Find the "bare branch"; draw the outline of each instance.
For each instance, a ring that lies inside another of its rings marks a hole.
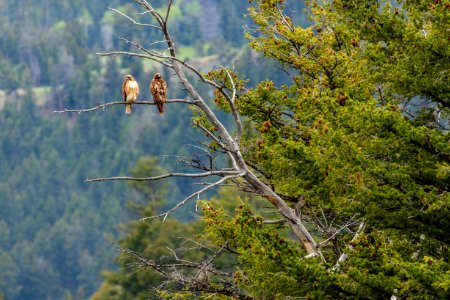
[[[172,4],[173,1],[171,0],[169,0],[169,3],[166,11],[166,15],[164,19],[164,23],[167,25],[168,18],[170,13],[170,11]]]
[[[294,29],[289,23],[286,19],[283,13],[278,6],[277,4],[276,6],[277,10],[280,15],[281,19],[282,17],[282,22],[288,27],[291,32],[294,32]]]
[[[316,246],[321,247],[328,242],[333,239],[345,229],[348,229],[348,227],[354,225],[354,223],[350,223],[350,222],[345,225],[337,230],[336,231],[335,233],[330,236],[330,237],[323,241],[317,244],[319,245]]]
[[[209,251],[214,253],[215,251],[212,249],[190,238],[184,237],[177,237],[177,238],[186,240],[193,243],[197,245],[201,248],[203,248],[209,250]]]
[[[194,277],[194,279],[198,277],[201,273],[202,272],[211,265],[212,262],[221,252],[228,244],[228,242],[225,242],[218,251],[214,252],[211,258],[205,263],[204,263],[202,267],[197,273]]]
[[[162,175],[150,177],[144,177],[140,178],[134,177],[112,177],[104,178],[86,179],[85,182],[89,182],[110,181],[119,180],[142,181],[153,181],[171,177],[187,177],[194,178],[214,176],[236,175],[239,174],[237,171],[209,171],[211,172],[197,173],[170,173]]]
[[[241,177],[241,176],[245,175],[245,173],[241,173],[236,175],[226,176],[222,178],[216,182],[211,184],[196,192],[190,195],[176,205],[172,208],[164,213],[154,216],[141,218],[140,220],[147,220],[152,219],[159,218],[163,217],[163,222],[164,222],[168,215],[173,212],[181,206],[185,204],[191,199],[196,196],[198,196],[202,193],[210,189],[215,186],[219,185],[227,180],[237,177]]]
[[[214,141],[226,152],[230,159],[233,165],[233,169],[238,169],[238,168],[235,157],[231,154],[236,154],[235,151],[229,149],[229,147],[227,146],[217,137],[205,127],[199,123],[198,122],[194,122],[195,125],[197,126],[206,133],[207,137],[208,136]]]
[[[184,61],[179,59],[175,57],[172,57],[172,59],[178,62],[193,72],[199,77],[201,81],[210,85],[219,90],[223,91],[223,88],[215,82],[206,78],[201,72],[194,67]],[[223,96],[228,97],[228,95],[224,96],[226,95]]]
[[[52,111],[55,113],[67,113],[69,112],[78,113],[93,112],[97,110],[104,109],[109,106],[116,105],[120,105],[129,104],[128,102],[120,101],[112,101],[114,102],[109,102],[102,104],[100,104],[94,107],[86,109],[66,109],[59,111]],[[164,103],[184,103],[188,104],[195,105],[195,102],[190,100],[184,99],[170,99],[172,100],[168,100]],[[152,101],[138,101],[131,103],[134,105],[155,105],[157,104]]]
[[[318,256],[320,255],[317,253],[312,253],[310,254],[309,254],[301,258],[300,261],[302,261],[302,260]]]
[[[286,219],[281,219],[277,220],[263,220],[263,224],[279,224],[286,223]]]
[[[171,57],[154,50],[149,50],[134,42],[124,37],[118,35],[114,35],[118,38],[126,43],[130,43],[131,44],[136,48],[146,53],[150,56],[154,58],[157,58],[170,60],[172,58]],[[152,44],[164,42],[166,42],[165,40],[163,41],[158,41]]]
[[[204,131],[207,136],[211,138],[215,142],[220,145],[220,147],[226,150],[228,150],[227,148],[218,137],[217,137],[210,131],[208,129],[198,122],[192,122],[203,131]]]
[[[365,223],[363,222],[361,222],[357,231],[352,239],[348,245],[349,250],[353,250],[353,246],[351,245],[359,236],[364,229],[365,225]],[[348,254],[344,252],[339,258],[335,265],[333,266],[332,271],[338,271],[342,262],[345,261],[348,256]]]
[[[163,29],[165,25],[165,23],[161,15],[156,11],[153,8],[147,1],[143,0],[132,0],[135,2],[139,4],[152,14],[158,22]]]
[[[168,67],[170,68],[174,67],[172,65],[168,63],[158,59],[156,57],[144,54],[136,53],[132,52],[120,51],[114,51],[110,52],[104,52],[96,53],[97,55],[102,56],[112,56],[123,55],[131,57],[138,57],[147,59],[155,61]]]
[[[232,86],[232,94],[233,92],[231,99],[227,97],[225,97],[230,105],[232,114],[234,118],[237,127],[236,142],[239,143],[242,136],[242,132],[243,130],[241,121],[235,105],[236,91],[236,87],[233,79],[231,75],[228,70],[229,69],[223,68],[225,70],[230,81]]]
[[[171,251],[174,256],[175,260],[178,261],[186,263],[193,264],[193,262],[192,262],[178,258],[178,257],[175,251],[170,248],[171,247],[165,246],[167,249]]]
[[[125,17],[131,21],[134,25],[140,26],[149,27],[161,30],[162,28],[160,26],[156,26],[156,25],[140,23],[136,21],[132,18],[124,13],[119,11],[119,10],[112,8],[108,7],[108,9],[113,11]]]

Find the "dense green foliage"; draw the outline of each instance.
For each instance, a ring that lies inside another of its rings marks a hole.
[[[279,87],[267,79],[254,88],[244,89],[245,80],[233,73],[239,93],[236,103],[241,114],[246,116],[245,154],[247,161],[274,190],[298,210],[321,246],[323,257],[306,257],[306,252],[286,234],[286,226],[263,223],[262,209],[241,202],[234,212],[221,209],[221,203],[202,202],[204,232],[198,238],[198,242],[220,248],[227,244],[228,256],[236,263],[227,269],[231,274],[228,281],[212,281],[203,289],[189,290],[189,285],[174,291],[161,286],[160,296],[172,299],[230,299],[224,288],[233,287],[236,292],[232,297],[244,299],[283,299],[294,297],[313,299],[406,299],[445,299],[450,297],[449,215],[450,211],[449,180],[450,147],[446,130],[448,123],[450,48],[448,35],[450,3],[446,1],[403,1],[395,5],[388,1],[359,1],[308,2],[312,26],[300,27],[286,14],[279,13],[286,8],[283,0],[259,0],[248,10],[257,28],[246,35],[255,50],[279,62],[291,76],[291,82]],[[208,73],[209,78],[220,81],[231,90],[231,83],[223,70]],[[219,93],[214,93],[214,103],[226,112],[230,109]],[[124,281],[114,281],[114,285],[124,287]],[[420,109],[410,109],[410,105],[418,105]],[[197,120],[207,123],[200,115]]]

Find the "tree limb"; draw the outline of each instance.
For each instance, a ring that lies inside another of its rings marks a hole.
[[[138,53],[122,51],[114,51],[110,52],[102,52],[96,53],[97,55],[102,56],[112,56],[123,55],[131,57],[138,57],[147,59],[155,61],[167,67],[172,68],[172,65],[158,59],[153,56]]]
[[[231,99],[229,97],[225,97],[230,105],[232,114],[236,124],[237,128],[236,139],[235,137],[236,143],[240,143],[240,142],[242,135],[243,130],[241,121],[237,110],[235,105],[236,91],[236,87],[233,79],[231,75],[228,70],[229,69],[223,68],[225,70],[230,81],[232,86],[232,94],[233,92]]]
[[[119,11],[119,10],[112,8],[108,7],[108,9],[113,11],[125,17],[131,21],[134,25],[140,26],[149,27],[162,30],[161,29],[161,27],[155,25],[149,24],[140,23],[136,21],[132,18],[124,13]]]
[[[85,109],[66,109],[59,111],[52,111],[55,113],[64,113],[71,112],[78,113],[93,112],[100,109],[104,109],[109,106],[116,105],[120,105],[129,104],[129,102],[119,101],[112,101],[114,102],[109,102],[102,104],[100,104],[94,107]],[[197,104],[195,102],[190,100],[184,99],[170,99],[172,100],[168,100],[164,103],[184,103],[193,105]],[[131,103],[134,105],[155,105],[157,104],[152,101],[138,101]]]
[[[153,181],[171,177],[187,177],[194,178],[214,176],[236,175],[240,173],[234,171],[209,171],[211,172],[197,173],[170,173],[162,175],[150,177],[144,177],[140,178],[134,177],[110,177],[104,178],[86,179],[85,182],[89,182],[110,181],[118,180],[141,181]]]
[[[361,222],[357,231],[352,239],[348,245],[349,250],[353,250],[353,246],[350,244],[356,241],[356,240],[364,229],[365,227],[365,223],[363,222]],[[340,264],[345,261],[348,256],[348,254],[344,252],[339,258],[334,266],[333,265],[332,271],[338,271],[340,267]]]
[[[173,1],[171,0],[169,0],[169,3],[166,11],[166,15],[164,19],[164,23],[167,24],[168,19],[170,12],[170,11],[172,4]]]

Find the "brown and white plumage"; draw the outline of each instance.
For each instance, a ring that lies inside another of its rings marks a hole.
[[[150,84],[150,91],[153,97],[153,99],[157,106],[158,110],[160,114],[164,114],[164,110],[163,107],[165,100],[166,102],[167,90],[167,86],[166,82],[159,73],[156,73],[153,78]]]
[[[127,114],[131,114],[132,110],[132,103],[136,101],[139,94],[139,88],[138,83],[137,83],[132,75],[126,75],[123,81],[122,86],[122,90],[123,100],[124,102],[128,102],[131,104],[125,104],[125,113]]]

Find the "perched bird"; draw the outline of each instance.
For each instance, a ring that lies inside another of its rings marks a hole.
[[[158,110],[160,114],[164,114],[164,112],[163,105],[166,100],[167,90],[167,86],[166,82],[159,73],[156,73],[153,78],[150,84],[150,91],[153,96],[153,99],[157,106]]]
[[[132,110],[132,103],[136,101],[137,97],[139,94],[139,88],[138,83],[137,83],[132,75],[126,75],[123,81],[122,86],[122,93],[124,102],[130,102],[126,104],[125,105],[125,113],[127,114],[131,114]]]

